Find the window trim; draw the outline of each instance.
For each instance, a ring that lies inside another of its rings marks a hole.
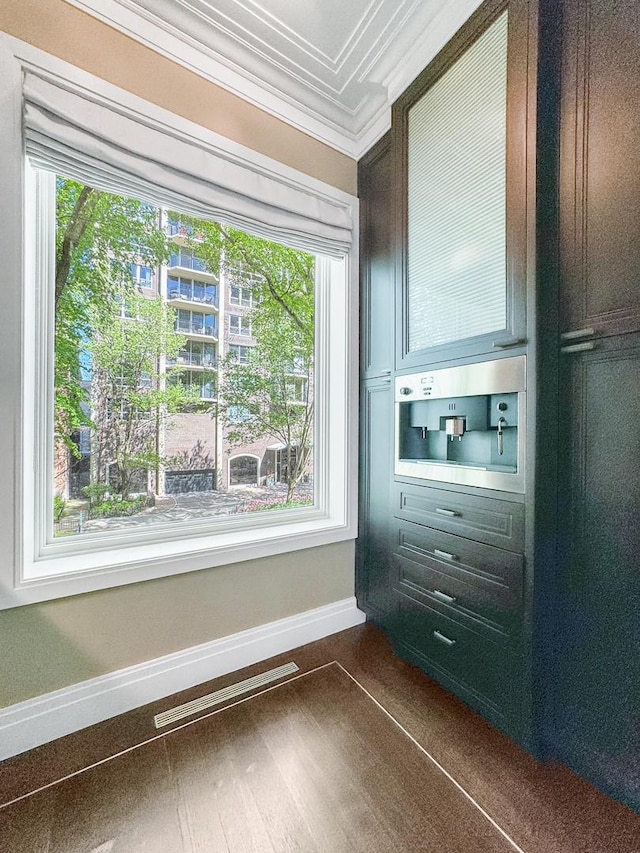
[[[4,552],[14,555],[0,567],[0,609],[347,540],[357,536],[357,363],[358,199],[147,102],[12,37],[0,33],[0,72],[9,84],[1,105],[0,143],[7,154],[7,166],[0,175],[0,201],[7,226],[0,234],[0,247],[7,264],[8,280],[16,283],[6,295],[5,319],[9,333],[0,340],[0,355],[6,367],[1,382],[8,428],[0,468],[5,488],[0,497],[0,541]],[[46,420],[41,402],[52,387],[52,335],[48,335],[48,372],[37,371],[35,343],[52,314],[48,305],[36,316],[35,289],[39,274],[51,274],[53,263],[51,224],[30,222],[29,193],[51,204],[51,187],[44,186],[24,159],[21,132],[21,83],[23,67],[41,69],[60,76],[68,87],[89,90],[117,101],[157,128],[181,132],[243,159],[247,166],[264,168],[349,210],[353,223],[354,244],[348,256],[339,261],[318,255],[317,375],[314,393],[317,405],[314,474],[317,485],[317,507],[243,516],[215,525],[215,532],[192,526],[190,539],[159,536],[157,527],[152,537],[137,533],[120,542],[111,541],[108,551],[101,533],[94,536],[95,549],[87,551],[84,543],[46,542],[42,527],[54,495],[36,501],[36,472],[52,471],[53,442],[35,442]],[[36,519],[36,537],[29,521]]]

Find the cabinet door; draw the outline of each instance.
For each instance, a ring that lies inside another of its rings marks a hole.
[[[526,344],[527,231],[536,217],[527,214],[534,194],[528,192],[527,169],[534,150],[534,129],[528,120],[529,74],[535,70],[535,54],[529,55],[529,4],[524,0],[484,3],[394,106],[394,141],[398,166],[399,280],[402,284],[398,305],[398,368],[412,367],[456,357],[468,357]]]
[[[564,296],[562,305],[561,330],[569,339],[578,340],[581,329],[599,336],[639,330],[640,325],[640,4],[635,0],[572,0],[564,4],[563,57],[561,99],[560,215]]]
[[[566,357],[565,410],[560,417],[567,488],[559,519],[566,555],[560,613],[561,633],[554,639],[556,660],[560,661],[557,676],[557,714],[552,733],[557,754],[608,792],[639,809],[638,769],[640,765],[640,427],[640,335],[628,335],[600,341],[594,351]]]
[[[391,599],[391,570],[390,525],[392,518],[390,506],[390,490],[392,475],[393,431],[393,397],[391,380],[382,378],[361,383],[361,400],[359,535],[357,546],[357,592],[359,605],[369,616],[386,625]]]
[[[391,138],[389,132],[359,163],[358,174],[361,228],[361,371],[364,378],[391,374],[394,355],[394,341],[395,267],[393,234],[392,157]]]

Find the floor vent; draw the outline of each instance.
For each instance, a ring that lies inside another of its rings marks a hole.
[[[175,722],[224,702],[242,695],[298,671],[298,667],[295,663],[291,662],[242,681],[238,682],[220,690],[173,708],[154,716],[154,724],[157,729]]]

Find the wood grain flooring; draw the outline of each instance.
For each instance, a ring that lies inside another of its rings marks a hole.
[[[0,811],[0,850],[51,853],[126,853],[141,850],[236,853],[279,853],[290,850],[314,853],[374,853],[378,851],[458,851],[462,853],[510,853],[516,849],[497,828],[336,662],[238,703],[20,801]]]
[[[338,634],[77,733],[0,764],[0,803],[23,797],[0,810],[0,850],[4,853],[89,853],[172,853],[176,851],[378,851],[433,850],[439,853],[515,849],[492,823],[425,754],[425,749],[525,853],[640,853],[640,816],[600,792],[558,763],[541,764],[410,664],[396,658],[384,634],[369,624]],[[153,714],[291,660],[299,664],[301,676],[160,737],[153,727]],[[43,784],[52,786],[29,795]]]

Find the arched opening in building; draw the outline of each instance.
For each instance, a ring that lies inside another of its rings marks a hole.
[[[259,456],[244,454],[229,459],[229,487],[247,485],[258,485]]]

